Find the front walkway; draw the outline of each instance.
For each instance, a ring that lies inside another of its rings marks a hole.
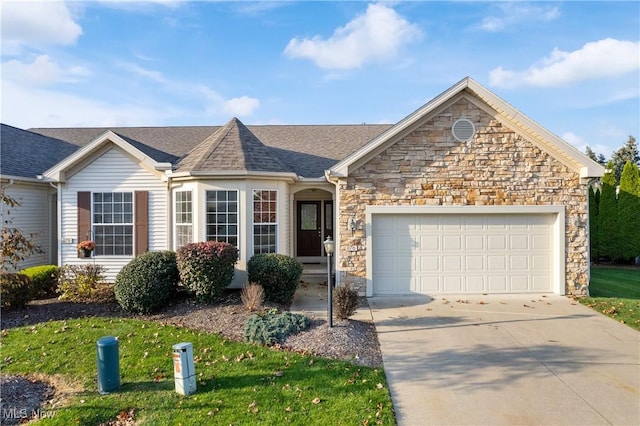
[[[326,320],[328,317],[328,288],[326,282],[326,276],[323,280],[316,280],[317,282],[301,282],[294,296],[290,309],[291,312],[301,313],[313,318]],[[371,310],[364,308],[359,308],[356,312],[350,319],[361,321],[372,321]],[[335,309],[334,307],[334,322],[335,320]]]

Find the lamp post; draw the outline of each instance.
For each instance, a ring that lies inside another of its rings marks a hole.
[[[335,246],[335,242],[332,240],[331,236],[327,236],[326,240],[323,242],[325,251],[327,255],[328,291],[328,319],[329,327],[332,328],[333,327],[332,308],[332,295],[333,293],[332,288],[333,288],[331,276],[331,257],[334,251]]]

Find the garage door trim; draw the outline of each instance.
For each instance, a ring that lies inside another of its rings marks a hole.
[[[424,215],[444,215],[448,214],[465,215],[477,214],[486,215],[506,215],[515,214],[538,215],[553,215],[554,219],[552,227],[552,286],[554,294],[565,295],[565,206],[559,206],[367,206],[366,211],[366,293],[368,297],[373,296],[374,279],[373,274],[373,244],[372,227],[374,218],[379,215],[401,214]]]

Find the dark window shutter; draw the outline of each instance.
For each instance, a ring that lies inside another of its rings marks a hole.
[[[91,226],[91,192],[77,192],[77,238],[78,242],[92,239]],[[80,254],[78,254],[79,258]]]
[[[148,251],[148,242],[149,238],[148,231],[148,191],[135,191],[135,203],[134,207],[135,211],[134,225],[135,229],[135,244],[134,251],[136,256],[144,253]]]

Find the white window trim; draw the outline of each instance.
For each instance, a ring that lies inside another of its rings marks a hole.
[[[251,231],[252,236],[251,241],[251,251],[252,255],[255,255],[255,245],[254,241],[255,235],[255,225],[275,225],[275,253],[279,252],[280,239],[278,234],[280,226],[279,225],[279,206],[278,189],[259,189],[257,188],[252,190],[251,195],[251,224],[252,222]],[[254,215],[255,211],[254,206],[254,201],[255,193],[259,191],[267,191],[275,193],[275,217],[276,215],[275,222],[260,222],[256,223],[254,220]]]
[[[96,242],[96,235],[95,226],[131,226],[132,232],[131,254],[123,254],[119,255],[113,254],[102,254],[98,255],[94,249],[94,257],[107,258],[107,257],[116,258],[130,258],[135,256],[136,230],[135,221],[136,214],[135,191],[91,191],[91,239]],[[97,224],[94,220],[95,206],[95,194],[131,194],[132,214],[132,223],[112,223],[110,224],[102,222]]]
[[[237,249],[239,258],[240,258],[241,248],[241,220],[242,216],[241,211],[242,206],[240,197],[241,193],[238,189],[229,189],[221,188],[217,189],[211,188],[205,190],[204,197],[204,239],[208,240],[207,228],[209,225],[208,219],[207,204],[208,203],[207,196],[209,192],[236,192],[237,213],[236,211],[237,219],[236,225],[237,227],[237,242],[236,249]]]
[[[179,191],[174,191],[174,204],[173,208],[174,224],[173,231],[174,235],[173,240],[174,250],[177,250],[179,248],[178,243],[178,226],[184,226],[188,225],[191,226],[191,235],[193,241],[194,231],[194,205],[193,190],[181,190]],[[189,193],[191,196],[190,202],[191,204],[191,223],[186,223],[178,222],[178,200],[177,193]]]

